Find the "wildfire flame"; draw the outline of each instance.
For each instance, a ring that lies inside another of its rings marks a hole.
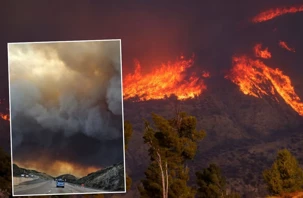
[[[8,121],[10,121],[9,115],[7,114],[0,113],[1,120],[2,119]]]
[[[294,48],[290,48],[286,42],[284,41],[279,41],[279,46],[289,51],[294,52],[295,52],[295,49]]]
[[[268,49],[269,48],[262,49],[262,44],[256,44],[254,48],[254,52],[256,57],[258,57],[262,58],[267,59],[271,58],[271,54]]]
[[[277,101],[279,100],[275,97],[276,93],[280,95],[285,101],[288,104],[300,115],[303,116],[303,103],[299,97],[295,92],[293,85],[292,87],[291,79],[287,76],[280,70],[278,68],[274,69],[269,67],[259,60],[253,60],[246,56],[234,56],[233,59],[233,67],[229,74],[224,77],[229,79],[240,87],[240,89],[244,94],[249,95],[260,98],[265,95],[270,95],[274,96]]]
[[[185,99],[192,98],[196,96],[201,94],[207,88],[202,79],[198,77],[194,74],[187,80],[184,74],[184,72],[192,66],[194,62],[194,57],[187,60],[182,55],[179,59],[172,63],[170,62],[161,65],[154,70],[150,73],[143,75],[141,71],[141,67],[140,63],[136,60],[136,67],[135,72],[127,75],[126,76],[123,81],[124,87],[123,91],[124,93],[124,99],[129,99],[135,97],[139,97],[139,100],[162,99],[172,94],[176,95],[180,100]],[[204,72],[201,76],[208,77],[211,75],[207,72]]]
[[[292,13],[302,12],[303,10],[303,5],[299,6],[296,6],[280,8],[270,9],[266,11],[262,12],[255,16],[252,20],[253,23],[258,23],[268,21],[280,16],[287,14]]]
[[[10,121],[9,114],[3,113],[0,112],[0,118],[7,121]],[[6,99],[0,99],[0,105],[3,105],[5,100]],[[8,111],[8,108],[6,108],[6,111]]]
[[[205,72],[205,70],[202,75],[202,77],[207,78],[211,77],[210,76],[210,73],[209,72]]]

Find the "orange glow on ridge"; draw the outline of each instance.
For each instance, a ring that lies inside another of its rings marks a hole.
[[[94,172],[101,169],[96,167],[90,166],[92,167],[86,167],[68,162],[56,160],[56,161],[49,163],[48,159],[47,161],[47,165],[43,160],[39,160],[34,162],[30,161],[20,162],[16,162],[18,166],[22,167],[23,168],[35,170],[41,172],[43,172],[49,175],[54,177],[65,174],[69,174],[73,175],[77,177],[81,177],[85,176],[90,173]]]

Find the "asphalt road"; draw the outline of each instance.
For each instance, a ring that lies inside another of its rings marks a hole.
[[[57,188],[56,186],[56,182],[53,180],[48,180],[36,179],[36,180],[25,182],[18,185],[14,186],[14,195],[35,195],[54,194],[58,194],[83,193],[90,193],[103,192],[105,191],[92,189],[76,185],[68,183],[65,183],[65,187],[63,188]]]

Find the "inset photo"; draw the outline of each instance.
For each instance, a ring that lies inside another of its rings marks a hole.
[[[123,119],[121,39],[113,40],[83,41],[8,43],[8,63],[10,104],[12,168],[12,187],[14,196],[56,195],[122,193],[126,192],[124,141]]]

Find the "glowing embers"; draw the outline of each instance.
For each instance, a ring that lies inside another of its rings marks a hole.
[[[256,44],[254,48],[254,52],[256,57],[262,58],[264,59],[268,59],[272,57],[270,52],[269,52],[268,48],[262,48],[262,44],[258,43],[260,44]]]
[[[0,118],[4,120],[9,121],[10,119],[8,114],[6,114],[0,113]]]
[[[258,23],[268,21],[280,16],[287,14],[292,13],[302,12],[303,10],[303,5],[299,6],[296,6],[286,7],[271,9],[268,10],[260,13],[253,18],[252,21],[254,23]]]
[[[137,97],[141,100],[162,99],[172,94],[176,95],[180,99],[185,99],[192,98],[196,96],[201,94],[207,88],[203,80],[203,78],[207,78],[211,75],[209,73],[204,71],[202,74],[202,78],[197,76],[195,73],[191,73],[190,78],[185,74],[189,74],[188,70],[194,63],[194,57],[186,59],[182,56],[174,62],[170,62],[153,67],[156,68],[151,72],[146,74],[142,74],[140,62],[136,61],[136,68],[134,73],[127,75],[124,79],[124,99],[128,99],[132,98]]]
[[[279,41],[279,45],[280,47],[292,52],[295,52],[295,49],[288,46],[288,44],[284,41]]]
[[[0,118],[7,121],[10,121],[10,117],[9,113],[6,113],[9,111],[7,107],[5,111],[3,107],[2,113],[1,111],[0,114]],[[0,99],[0,105],[3,106],[1,105],[5,106],[5,100],[4,99]],[[2,110],[2,107],[1,108]]]

